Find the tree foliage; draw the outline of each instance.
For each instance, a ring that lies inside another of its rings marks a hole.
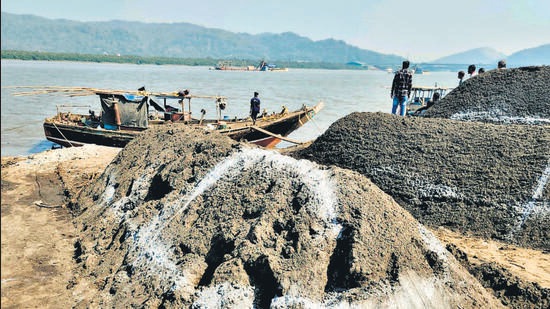
[[[1,50],[1,59],[30,60],[53,61],[68,61],[91,62],[145,64],[166,65],[208,66],[213,67],[217,65],[223,59],[203,58],[181,58],[159,57],[146,57],[131,55],[111,55],[64,53],[29,51]],[[344,69],[361,69],[343,64],[316,62],[292,62],[282,61],[277,63],[277,67],[298,68]],[[232,59],[237,63],[241,63],[245,66],[248,65],[257,65],[258,60],[236,59]]]
[[[30,15],[20,15],[1,12],[1,50],[35,51],[92,55],[132,55],[150,58],[160,57],[165,62],[168,58],[181,59],[252,59],[256,62],[263,59],[275,62],[344,64],[350,61],[358,61],[372,65],[377,64],[386,64],[393,65],[401,63],[402,57],[394,55],[387,55],[363,49],[347,44],[343,41],[332,39],[317,41],[289,32],[279,34],[265,33],[255,35],[244,33],[235,33],[218,29],[208,28],[182,22],[178,23],[150,23],[119,21],[95,22],[81,22],[59,19],[53,20]]]

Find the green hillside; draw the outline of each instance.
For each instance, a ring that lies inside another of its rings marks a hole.
[[[1,12],[1,50],[33,51],[63,53],[114,55],[128,55],[146,57],[187,58],[240,59],[265,59],[269,61],[335,63],[341,64],[354,61],[372,65],[399,65],[404,58],[396,55],[388,55],[358,48],[342,41],[331,39],[316,41],[288,32],[279,34],[267,33],[255,35],[243,33],[234,33],[218,29],[207,28],[187,23],[150,23],[119,21],[97,22],[81,22],[58,19],[54,20],[30,15],[20,15]]]

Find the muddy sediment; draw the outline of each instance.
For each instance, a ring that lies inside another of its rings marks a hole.
[[[330,168],[235,142],[221,135],[175,128],[169,129],[149,130],[124,148],[95,183],[84,191],[77,206],[80,214],[77,221],[81,236],[77,244],[77,258],[83,276],[92,280],[98,291],[93,298],[79,303],[77,307],[121,305],[207,308],[220,307],[243,307],[274,308],[353,305],[358,306],[416,305],[438,307],[499,307],[499,301],[487,292],[444,248],[434,236],[388,196],[361,174],[335,167]]]
[[[500,299],[503,305],[512,308],[546,308],[550,307],[550,289],[542,287],[537,283],[524,280],[513,274],[510,271],[494,262],[482,263],[481,264],[473,263],[469,260],[469,256],[455,245],[449,244],[445,248],[453,254],[460,263],[465,267],[487,288],[493,290],[494,295]]]
[[[310,159],[322,164],[332,164],[357,171],[368,177],[423,223],[433,227],[442,226],[488,238],[493,238],[524,246],[546,250],[550,249],[549,234],[550,186],[546,185],[550,176],[550,104],[546,97],[550,85],[550,66],[540,66],[490,71],[469,79],[453,90],[426,112],[425,117],[402,118],[380,113],[355,113],[338,120],[306,150],[296,152],[296,156]]]
[[[82,290],[73,290],[74,262],[73,258],[74,246],[78,232],[72,223],[73,215],[66,205],[65,189],[77,191],[88,183],[89,178],[82,176],[101,172],[119,150],[91,145],[83,147],[48,151],[25,157],[2,157],[1,208],[2,267],[1,300],[2,308],[70,308],[82,295]]]
[[[546,185],[550,172],[550,131],[547,126],[504,125],[425,118],[405,118],[382,113],[353,113],[337,121],[309,147],[296,153],[296,157],[305,158],[326,165],[334,165],[359,172],[370,179],[422,223],[432,227],[444,226],[457,231],[500,240],[524,246],[546,250],[550,249],[550,186]]]
[[[421,222],[433,228],[444,227],[466,234],[495,239],[528,248],[538,248],[547,253],[550,247],[549,237],[550,225],[550,164],[550,103],[547,99],[547,92],[550,87],[550,66],[501,70],[493,70],[468,80],[427,111],[424,117],[404,118],[378,113],[353,113],[337,121],[321,136],[309,146],[290,153],[297,158],[304,158],[326,165],[333,165],[360,172],[391,196]],[[466,267],[507,306],[514,308],[545,308],[549,302],[549,290],[537,284],[520,279],[496,264],[473,265],[465,263]],[[463,254],[458,250],[450,250],[460,259]]]

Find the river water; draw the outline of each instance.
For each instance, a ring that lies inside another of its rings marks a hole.
[[[320,135],[335,121],[353,112],[391,112],[390,88],[393,75],[383,71],[355,70],[291,69],[285,72],[214,71],[207,67],[159,65],[32,61],[1,60],[1,156],[22,156],[50,149],[54,144],[45,139],[42,126],[43,120],[56,114],[56,105],[84,105],[86,113],[89,108],[99,112],[99,99],[95,96],[77,97],[73,98],[57,95],[13,96],[14,91],[22,91],[9,86],[51,86],[88,87],[106,89],[135,90],[144,85],[148,91],[165,92],[188,89],[195,95],[222,95],[228,97],[228,105],[221,115],[231,118],[247,116],[249,108],[249,103],[254,91],[260,92],[261,107],[271,112],[279,112],[284,104],[289,110],[297,110],[304,104],[310,106],[322,100],[326,105],[316,117],[288,137],[301,141],[308,141]],[[457,83],[456,72],[429,72],[413,77],[413,85],[454,87]],[[207,117],[215,117],[215,106],[213,100],[207,108]],[[280,143],[284,147],[290,144]]]

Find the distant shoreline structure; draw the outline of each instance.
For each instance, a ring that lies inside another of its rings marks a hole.
[[[9,50],[1,50],[1,60],[47,61],[67,61],[84,62],[107,63],[117,63],[153,65],[177,65],[214,67],[221,61],[225,61],[228,59],[198,58],[176,58],[155,56],[149,57],[131,55],[109,54],[88,54],[33,51]],[[276,61],[281,67],[299,69],[324,69],[347,70],[385,70],[388,68],[399,67],[401,63],[381,64],[366,64],[359,62],[352,61],[345,63],[313,62],[295,61]],[[444,64],[418,63],[427,71],[433,72],[442,71],[456,71],[463,70],[470,64]],[[496,63],[492,64],[475,64],[488,70],[496,68]],[[254,63],[258,60],[238,60],[241,62],[247,62]]]

